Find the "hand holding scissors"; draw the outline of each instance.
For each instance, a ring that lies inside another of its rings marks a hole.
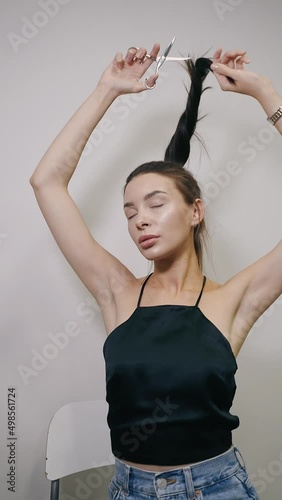
[[[168,55],[175,41],[176,37],[174,37],[170,43],[164,51],[162,55],[156,58],[152,57],[151,55],[147,54],[142,58],[136,58],[142,63],[147,59],[152,59],[157,62],[156,70],[155,74],[159,75],[159,71],[161,67],[164,63],[166,61],[184,61],[192,58],[188,57],[168,57]],[[147,79],[145,79],[145,87],[150,90],[154,89],[156,85],[156,83],[151,87],[147,85]],[[130,47],[130,49],[133,49],[137,51],[140,49],[137,47]],[[133,56],[133,60],[137,59]]]
[[[165,61],[181,61],[191,59],[188,57],[167,57],[175,41],[175,36],[161,56],[158,56],[160,48],[160,44],[155,44],[148,55],[146,48],[130,47],[124,59],[122,53],[118,52],[112,62],[104,72],[99,80],[99,84],[105,89],[109,89],[116,96],[128,93],[142,92],[146,89],[151,90],[155,88],[157,79],[159,75],[159,70]],[[157,63],[155,73],[141,82],[142,77],[154,62]]]

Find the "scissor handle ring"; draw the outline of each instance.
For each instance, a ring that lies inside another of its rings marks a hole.
[[[151,90],[152,90],[156,87],[156,83],[151,87],[147,85],[147,82],[148,78],[146,78],[144,84],[146,89]]]
[[[152,59],[153,61],[157,61],[157,59],[149,54],[146,54],[145,56],[141,58],[136,58],[138,57],[134,56],[133,60],[137,60],[135,59],[142,61],[143,64],[146,60],[147,59]],[[133,49],[137,51],[140,49],[138,47],[132,46],[133,47],[129,47],[128,50]]]
[[[153,61],[157,61],[157,59],[149,54],[147,54],[144,56],[144,60],[147,59],[152,59]]]

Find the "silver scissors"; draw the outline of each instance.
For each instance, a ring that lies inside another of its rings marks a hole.
[[[161,56],[156,58],[157,65],[156,70],[157,75],[159,72],[159,70],[165,61],[182,61],[191,59],[191,57],[168,57],[168,55],[175,41],[176,37],[174,37],[170,43]],[[146,56],[149,57],[151,56]]]

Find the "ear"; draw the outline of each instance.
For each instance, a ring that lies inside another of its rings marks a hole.
[[[197,226],[199,224],[204,217],[204,206],[203,201],[199,198],[198,198],[194,201],[193,214],[193,219]]]

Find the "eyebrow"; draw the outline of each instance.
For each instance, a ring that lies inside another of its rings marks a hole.
[[[157,194],[167,194],[169,193],[159,190],[155,190],[145,195],[143,199],[145,201]],[[124,208],[129,207],[135,206],[133,202],[128,202],[124,204]]]

